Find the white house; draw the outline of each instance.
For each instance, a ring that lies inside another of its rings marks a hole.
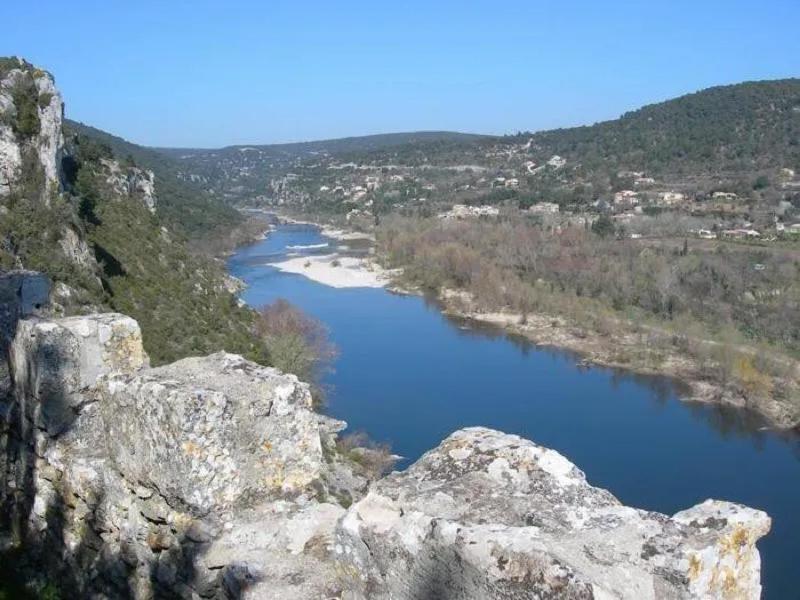
[[[559,205],[555,203],[546,202],[543,202],[532,205],[529,209],[529,212],[537,214],[555,214],[559,213],[560,209]]]

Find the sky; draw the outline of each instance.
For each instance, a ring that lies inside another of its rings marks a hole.
[[[683,0],[626,2],[525,0],[384,2],[318,1],[223,1],[140,0],[136,2],[31,0],[4,5],[0,55],[18,55],[53,73],[65,99],[67,116],[145,145],[183,147],[216,147],[234,144],[300,141],[398,131],[447,130],[496,134],[587,124],[611,118],[644,105],[719,84],[800,76],[800,0],[724,1]]]

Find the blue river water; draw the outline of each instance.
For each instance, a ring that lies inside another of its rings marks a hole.
[[[337,245],[311,226],[281,225],[264,240],[239,249],[228,261],[229,271],[249,284],[241,298],[256,308],[283,297],[326,324],[340,354],[327,378],[327,412],[348,422],[351,431],[364,431],[406,459],[399,466],[407,465],[459,427],[482,425],[520,435],[561,452],[583,470],[591,484],[606,488],[626,504],[671,514],[711,497],[739,502],[768,511],[773,519],[773,531],[760,542],[765,599],[800,598],[800,435],[765,430],[757,418],[744,412],[680,402],[678,384],[666,378],[638,376],[609,369],[578,366],[579,358],[570,353],[539,348],[489,329],[447,319],[435,304],[420,297],[396,295],[382,289],[360,288],[338,289],[319,284],[298,275],[283,273],[268,265],[294,251],[286,246]]]

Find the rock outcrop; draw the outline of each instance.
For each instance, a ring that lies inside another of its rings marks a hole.
[[[337,533],[336,554],[350,566],[353,588],[370,598],[631,598],[760,598],[760,558],[754,543],[769,531],[770,520],[765,513],[735,504],[710,500],[671,517],[624,506],[607,491],[589,486],[583,473],[559,453],[518,437],[483,428],[470,428],[456,432],[403,473],[394,473],[374,485],[367,496],[350,509]]]
[[[155,176],[153,171],[133,166],[124,166],[115,160],[102,159],[102,163],[107,171],[106,181],[117,196],[138,198],[151,213],[155,213],[157,202],[155,187]]]
[[[35,161],[41,169],[43,177],[42,193],[58,186],[60,178],[60,151],[63,144],[62,133],[63,101],[51,75],[19,59],[8,59],[0,68],[0,197],[7,195],[21,187],[21,180],[25,161]]]
[[[0,526],[0,552],[16,549],[17,569],[27,577],[57,581],[63,597],[317,599],[524,598],[758,598],[760,565],[755,543],[771,526],[763,512],[724,502],[708,501],[671,517],[624,506],[608,492],[588,485],[582,472],[560,454],[513,435],[480,428],[459,430],[404,472],[394,473],[370,485],[335,441],[344,424],[314,412],[307,383],[224,352],[150,369],[136,321],[118,313],[54,319],[40,313],[43,285],[37,274],[20,273],[0,281],[0,292],[16,303],[13,339],[8,350],[14,397],[0,402]]]

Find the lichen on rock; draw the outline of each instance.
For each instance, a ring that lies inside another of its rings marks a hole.
[[[0,491],[0,551],[16,548],[17,568],[28,576],[56,579],[67,597],[316,599],[521,598],[759,598],[760,557],[755,544],[771,527],[766,513],[736,504],[710,500],[671,516],[623,506],[610,492],[590,485],[579,468],[559,453],[519,437],[484,428],[458,430],[408,468],[370,484],[336,447],[336,434],[346,425],[314,412],[309,387],[295,377],[223,352],[150,369],[136,321],[115,313],[51,319],[39,308],[49,289],[33,272],[0,278],[0,296],[16,304],[2,341],[13,337],[8,353],[14,395],[0,402],[0,465],[4,479]]]
[[[391,475],[373,485],[368,495],[349,510],[339,529],[336,548],[340,558],[356,575],[354,584],[367,598],[433,598],[760,598],[760,564],[755,542],[769,531],[770,520],[765,513],[732,503],[709,501],[670,517],[624,506],[607,491],[589,485],[581,471],[560,454],[513,435],[482,428],[457,431],[404,472]]]

